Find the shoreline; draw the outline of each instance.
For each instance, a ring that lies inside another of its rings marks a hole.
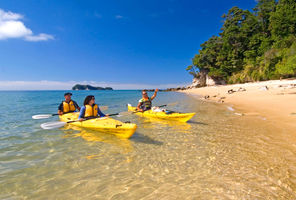
[[[199,88],[196,88],[178,91],[202,100],[228,105],[228,109],[237,115],[246,116],[244,115],[253,116],[260,116],[269,121],[273,122],[277,125],[294,128],[296,128],[296,79],[291,80],[276,80],[257,82],[240,84],[226,85],[211,86]]]

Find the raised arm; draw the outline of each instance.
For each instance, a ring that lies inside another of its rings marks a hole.
[[[152,100],[156,97],[158,90],[159,89],[155,89],[155,91],[152,97],[151,96],[151,100]]]

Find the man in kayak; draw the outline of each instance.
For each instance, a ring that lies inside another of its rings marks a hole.
[[[58,110],[58,114],[60,115],[72,112],[75,112],[76,110],[76,109],[80,111],[80,108],[76,102],[71,99],[72,93],[67,92],[67,93],[64,94],[65,101],[64,101],[59,105]]]
[[[155,91],[152,97],[150,98],[149,98],[146,90],[142,90],[142,97],[139,101],[137,108],[137,110],[143,112],[147,110],[150,110],[152,107],[152,100],[156,97],[158,90],[159,89],[155,89]]]
[[[90,95],[86,97],[84,101],[84,107],[83,105],[80,111],[80,114],[78,119],[81,121],[83,121],[85,119],[91,118],[95,118],[99,116],[102,117],[109,116],[104,114],[103,114],[99,108],[97,104],[95,104],[95,97],[92,95]]]

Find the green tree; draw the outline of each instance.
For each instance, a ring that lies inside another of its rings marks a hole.
[[[296,35],[296,1],[294,0],[279,0],[278,4],[277,4],[275,12],[272,12],[270,18],[270,24],[269,28],[271,32],[273,40],[275,41],[275,47],[288,47],[292,45],[291,43],[287,43],[286,40],[290,35]]]
[[[252,52],[246,53],[246,51],[251,50],[249,47],[250,40],[257,31],[259,27],[256,17],[248,10],[243,10],[237,7],[234,7],[229,10],[228,14],[224,15],[224,23],[222,29],[223,33],[220,33],[223,43],[222,49],[226,53],[219,62],[221,63],[221,68],[229,75],[237,72],[242,70],[245,63],[244,62],[246,55],[252,56]]]
[[[260,30],[266,37],[270,37],[271,35],[269,27],[270,25],[270,19],[271,13],[275,11],[276,5],[276,1],[274,0],[258,0],[258,4],[256,6],[253,10],[254,10],[259,22],[261,30]]]
[[[247,10],[243,10],[237,7],[231,8],[228,13],[222,16],[224,21],[221,31],[218,36],[213,36],[201,45],[201,48],[192,60],[192,65],[187,67],[187,71],[194,76],[200,78],[201,85],[205,85],[207,75],[215,79],[223,79],[229,83],[274,79],[282,77],[287,77],[296,76],[296,58],[295,54],[296,50],[296,0],[258,0],[253,13]]]

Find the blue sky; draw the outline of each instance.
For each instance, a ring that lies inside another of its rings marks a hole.
[[[0,7],[0,89],[70,89],[73,83],[91,83],[98,86],[110,86],[119,89],[131,89],[147,87],[173,87],[190,83],[192,78],[184,69],[191,64],[191,59],[198,51],[201,44],[212,36],[218,34],[222,25],[222,20],[221,16],[234,6],[246,9],[252,9],[257,3],[253,0],[214,0],[210,1],[152,0],[148,1],[132,0],[103,1],[97,0],[1,0]]]

